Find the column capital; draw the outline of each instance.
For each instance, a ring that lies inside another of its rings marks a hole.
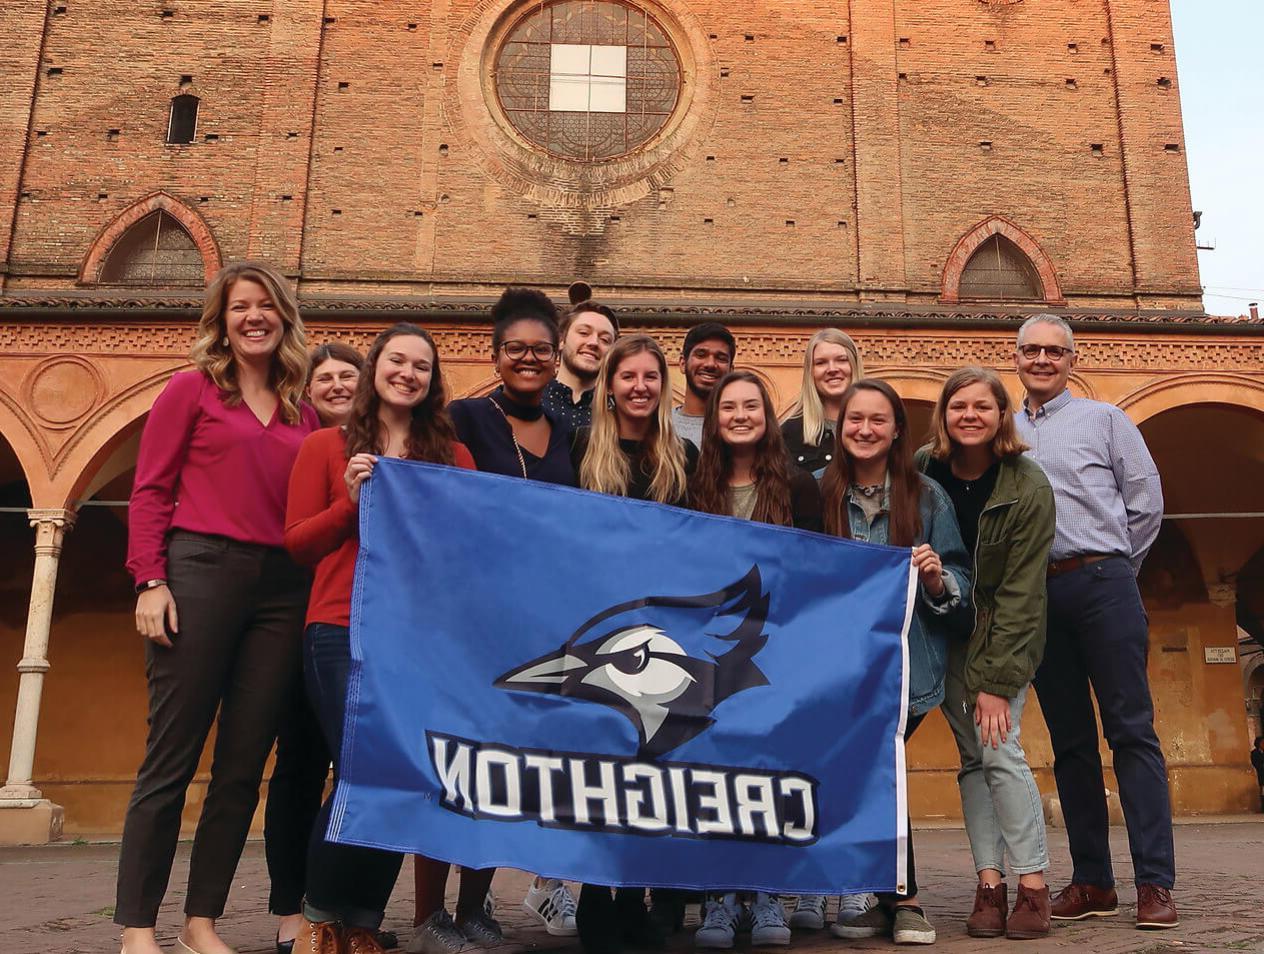
[[[72,528],[77,518],[77,511],[57,508],[34,508],[26,510],[29,522],[32,527],[37,527],[43,524],[51,525],[59,529],[68,529]]]

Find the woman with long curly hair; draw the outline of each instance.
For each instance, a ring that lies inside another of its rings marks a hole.
[[[358,501],[361,488],[381,456],[474,468],[471,455],[457,440],[446,410],[446,395],[437,348],[428,333],[414,325],[402,322],[381,333],[370,348],[346,424],[317,431],[303,443],[290,481],[285,543],[296,560],[315,569],[303,646],[305,680],[337,773],[345,713],[347,683],[351,660],[349,636],[351,594],[358,546]],[[402,856],[392,852],[340,845],[325,840],[333,794],[323,804],[310,835],[303,920],[294,948],[308,954],[375,954],[383,950],[374,935],[399,872]]]
[[[689,485],[690,506],[695,510],[819,532],[822,528],[820,493],[813,475],[789,463],[769,394],[758,376],[748,371],[733,371],[720,379],[707,399],[702,426],[702,454]],[[749,918],[752,946],[787,945],[792,935],[779,897],[760,891],[745,899],[736,890],[710,894],[703,903],[702,922],[695,934],[695,947],[731,949],[740,923]]]
[[[671,419],[670,389],[667,360],[657,342],[648,335],[638,334],[619,339],[607,354],[597,381],[592,425],[578,429],[572,441],[572,455],[582,488],[608,494],[683,506],[686,498],[687,478],[697,460],[697,450],[675,434]]]
[[[942,488],[915,468],[905,406],[892,387],[884,381],[868,378],[852,384],[843,397],[834,458],[822,479],[826,532],[837,536],[910,549],[918,579],[916,603],[908,631],[909,697],[905,739],[910,738],[928,712],[943,701],[947,646],[950,632],[969,622],[970,561],[962,543],[952,503]],[[862,913],[841,912],[831,929],[836,936],[847,938],[887,936],[899,944],[932,944],[937,934],[919,906],[911,830],[907,842],[907,882],[905,892],[880,895],[878,905]]]
[[[257,803],[261,778],[299,651],[310,577],[283,550],[286,485],[301,442],[319,425],[314,411],[302,401],[308,372],[305,336],[294,294],[278,272],[264,264],[243,261],[223,268],[209,284],[192,354],[195,369],[175,374],[155,402],[143,432],[129,511],[128,567],[137,589],[136,625],[145,642],[149,705],[146,750],[126,814],[120,855],[115,922],[121,925],[123,954],[159,954],[154,928],[175,853],[186,794],[217,712],[219,719],[211,776],[194,840],[179,950],[196,954],[232,954],[215,932]]]

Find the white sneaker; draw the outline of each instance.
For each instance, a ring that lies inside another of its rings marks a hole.
[[[826,911],[828,898],[824,896],[814,896],[800,895],[797,900],[795,908],[790,917],[789,923],[791,928],[802,930],[820,930],[825,927]]]
[[[751,933],[751,944],[756,947],[765,946],[787,946],[791,938],[791,930],[786,920],[784,907],[777,896],[758,891],[750,909],[753,923]]]
[[[841,923],[860,916],[878,904],[877,896],[871,892],[861,894],[850,894],[839,896],[839,910],[836,920]]]
[[[741,910],[733,892],[719,897],[711,897],[706,900],[703,907],[701,925],[694,934],[695,948],[728,949],[733,947]]]
[[[522,907],[545,927],[549,935],[568,937],[577,936],[576,913],[576,902],[567,886],[559,880],[535,878],[532,882],[522,903]]]

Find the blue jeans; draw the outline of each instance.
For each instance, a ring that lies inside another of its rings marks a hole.
[[[320,808],[309,844],[304,915],[313,921],[338,920],[349,926],[376,929],[381,925],[385,908],[398,876],[403,856],[393,852],[335,843],[325,840],[333,799],[333,791]],[[303,648],[305,678],[311,703],[317,714],[333,761],[336,785],[338,779],[348,680],[351,662],[348,627],[312,622],[305,632]]]
[[[964,680],[965,645],[953,645],[945,681],[946,697],[942,708],[957,743],[961,761],[958,779],[965,823],[976,871],[990,869],[1005,872],[1004,861],[1008,855],[1009,871],[1019,876],[1046,870],[1049,862],[1041,798],[1020,743],[1020,723],[1027,693],[1027,686],[1010,701],[1011,729],[1005,742],[995,749],[983,743]]]
[[[1048,635],[1045,655],[1034,681],[1053,746],[1055,777],[1066,824],[1075,882],[1109,888],[1115,885],[1109,846],[1109,821],[1093,696],[1097,701],[1103,732],[1110,747],[1128,834],[1136,883],[1172,888],[1176,880],[1169,789],[1165,762],[1153,725],[1153,704],[1148,683],[1148,623],[1129,560],[1112,557],[1048,579]]]

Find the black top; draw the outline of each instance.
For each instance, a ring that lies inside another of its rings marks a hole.
[[[823,502],[818,482],[809,472],[792,468],[789,475],[793,526],[799,529],[823,533]]]
[[[806,443],[804,439],[803,420],[801,415],[786,420],[780,427],[788,455],[791,463],[806,472],[814,474],[828,465],[832,460],[835,448],[835,425],[827,420],[819,445],[814,446]]]
[[[1257,748],[1253,748],[1251,752],[1251,758],[1252,764],[1256,771],[1258,783],[1264,787],[1264,753]]]
[[[509,416],[525,420],[539,418],[539,408],[518,405],[506,396],[501,388],[488,397],[463,399],[452,402],[448,408],[456,430],[458,440],[469,448],[479,471],[519,477],[523,476],[523,462],[527,478],[543,482],[575,486],[576,480],[569,454],[569,430],[555,421],[547,411],[542,415],[549,419],[552,426],[548,445],[544,456],[540,457],[521,447],[522,463],[519,459],[509,422],[494,405],[493,400]]]
[[[648,464],[643,453],[643,441],[619,439],[620,447],[630,460],[630,484],[625,497],[640,500],[651,500],[650,490],[653,474],[646,469]],[[571,458],[575,473],[579,473],[581,463],[588,449],[592,428],[585,426],[580,428],[572,435]],[[699,451],[690,441],[682,440],[686,456],[685,465],[686,478],[693,474],[699,458]],[[675,500],[665,502],[674,506],[687,507],[687,493]]]
[[[543,406],[553,420],[572,430],[591,424],[592,410],[592,403],[595,387],[582,392],[578,403],[574,402],[572,389],[554,378],[549,384],[544,393]]]
[[[977,479],[969,481],[960,479],[953,474],[949,462],[931,458],[926,466],[926,474],[942,486],[954,505],[963,542],[972,558],[976,550],[979,518],[995,488],[1000,462],[996,462]]]

